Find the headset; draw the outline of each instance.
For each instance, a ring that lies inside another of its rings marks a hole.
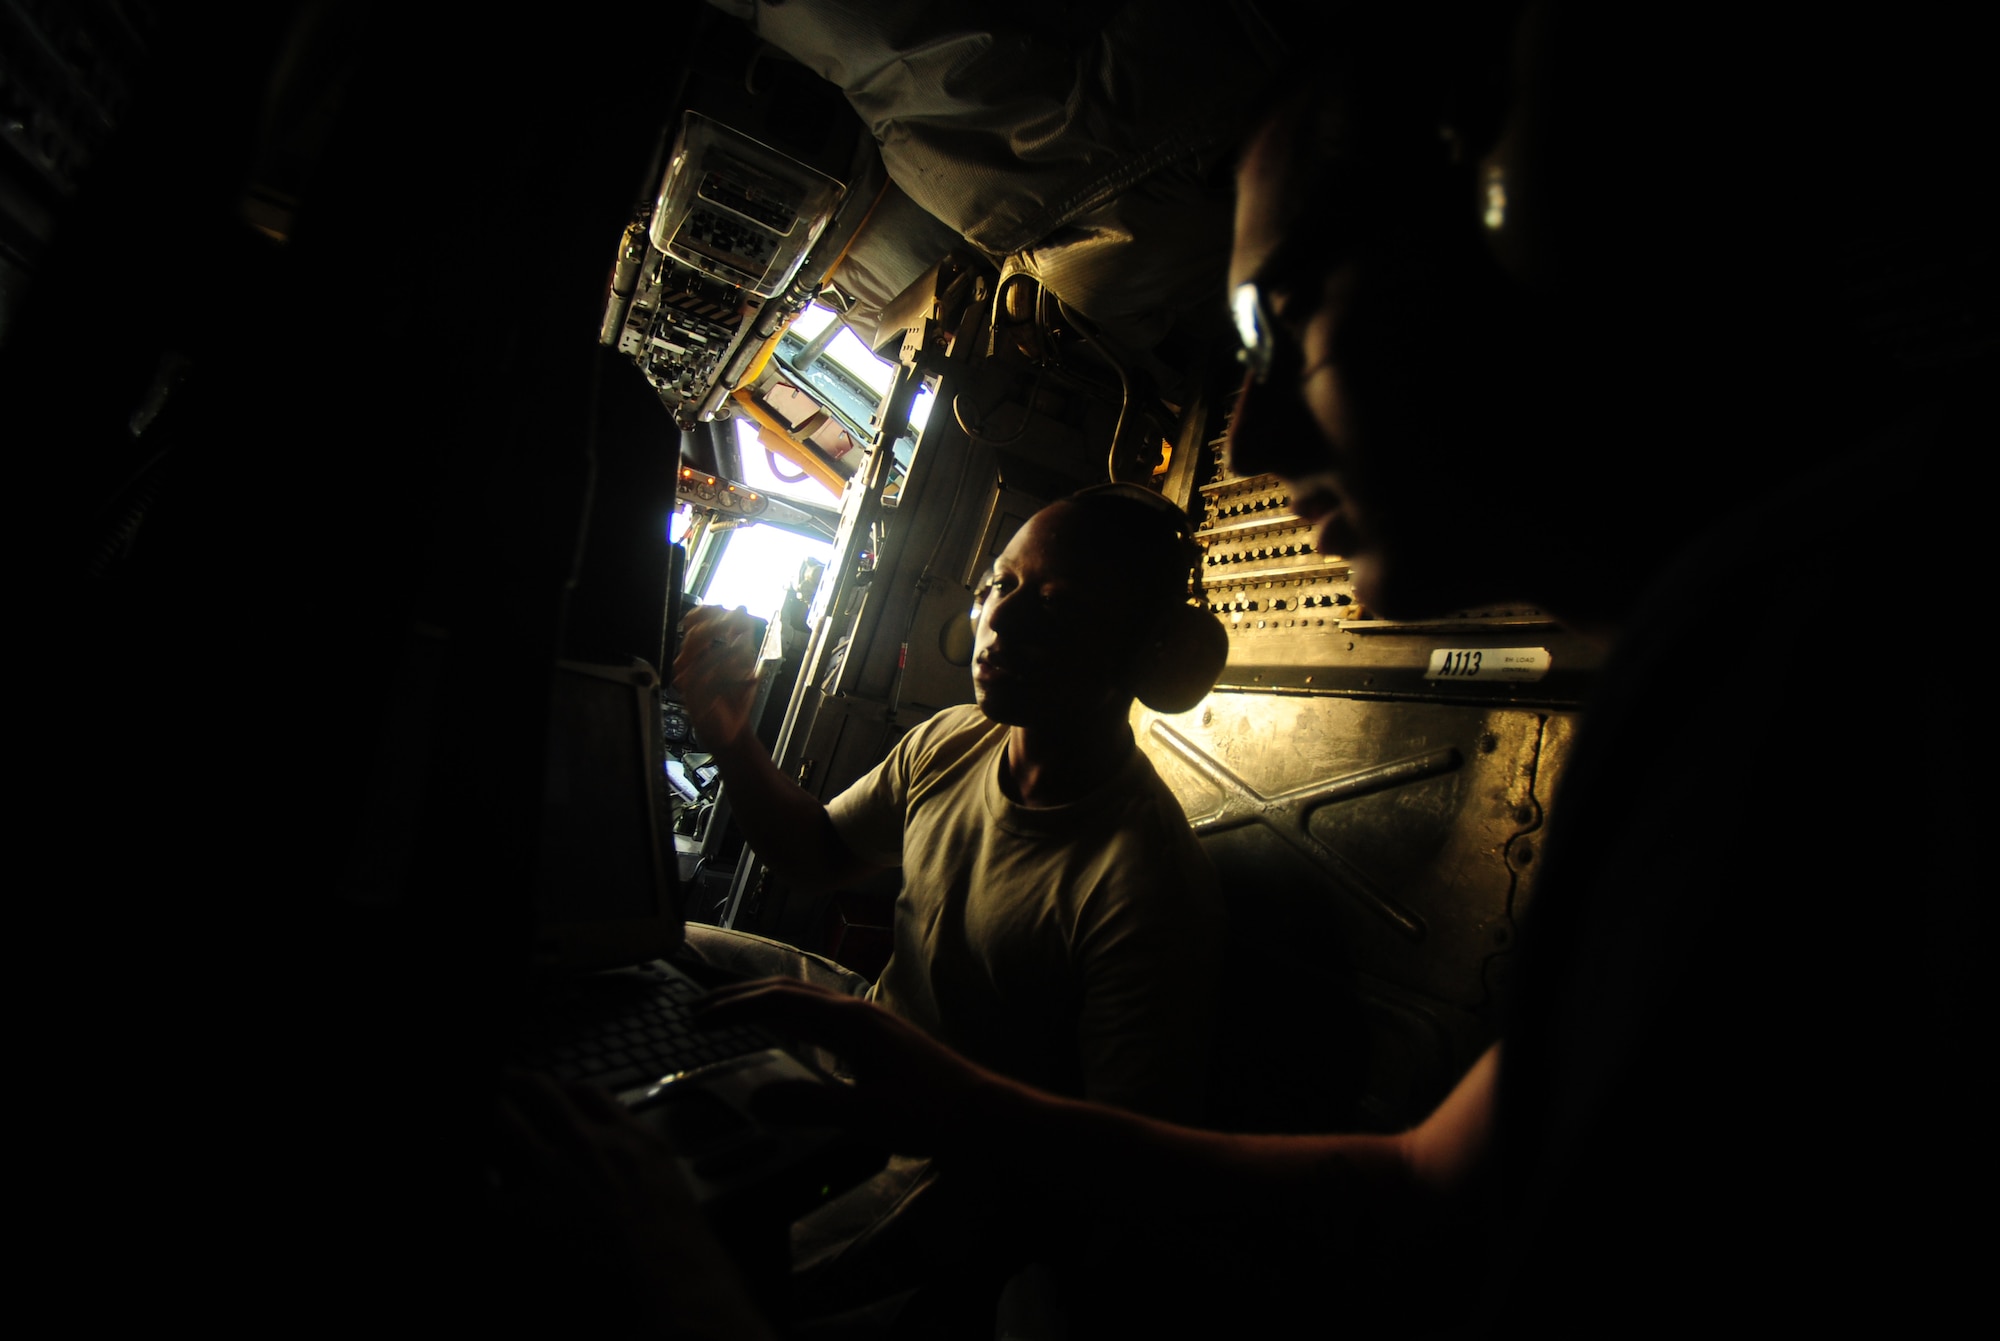
[[[1193,602],[1191,596],[1167,607],[1149,644],[1141,650],[1134,691],[1137,698],[1149,708],[1164,714],[1190,711],[1215,687],[1228,658],[1228,637],[1219,619]],[[1163,496],[1137,484],[1119,482],[1089,486],[1073,493],[1065,500],[1074,503],[1091,498],[1118,497],[1141,503],[1169,529],[1186,568],[1190,594],[1199,588],[1203,553],[1187,513]]]

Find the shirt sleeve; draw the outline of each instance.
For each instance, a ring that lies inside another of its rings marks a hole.
[[[878,864],[900,867],[903,863],[903,835],[909,800],[912,757],[922,740],[922,726],[901,738],[882,762],[827,803],[828,814],[838,835],[855,854]]]

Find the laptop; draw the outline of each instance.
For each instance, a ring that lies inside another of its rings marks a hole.
[[[836,1083],[761,1027],[698,1028],[692,1010],[708,989],[669,959],[682,945],[684,921],[668,819],[656,673],[637,660],[623,666],[561,661],[554,679],[532,953],[533,1000],[512,1060],[561,1080],[598,1085],[666,1132],[676,1147],[697,1200],[706,1205],[752,1197],[793,1201],[799,1213],[875,1171],[883,1157],[835,1131],[766,1127],[749,1115],[751,1096],[773,1081]]]

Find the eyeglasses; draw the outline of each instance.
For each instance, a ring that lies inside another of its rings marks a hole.
[[[1260,386],[1288,360],[1302,357],[1298,323],[1317,303],[1296,301],[1287,305],[1289,321],[1281,325],[1274,299],[1285,294],[1317,295],[1324,285],[1331,253],[1320,238],[1303,233],[1291,239],[1266,256],[1255,273],[1231,291],[1231,311],[1240,342],[1237,358]],[[1317,369],[1301,370],[1300,376]]]
[[[1232,294],[1231,307],[1241,345],[1237,353],[1237,360],[1247,368],[1256,382],[1262,384],[1267,380],[1276,360],[1275,322],[1262,288],[1256,280],[1238,284]]]
[[[1288,357],[1300,364],[1296,373],[1287,373],[1287,378],[1303,384],[1333,365],[1334,354],[1329,350],[1312,364],[1305,364],[1296,332],[1288,333],[1281,346],[1276,319],[1267,293],[1283,289],[1285,284],[1253,279],[1239,284],[1233,292],[1231,306],[1241,344],[1237,354],[1237,361],[1247,368],[1257,385],[1265,385],[1282,358]]]
[[[1287,357],[1304,361],[1301,334],[1319,305],[1333,270],[1391,237],[1407,239],[1458,215],[1456,209],[1445,207],[1458,198],[1462,174],[1453,161],[1427,148],[1418,153],[1370,156],[1352,148],[1323,166],[1297,211],[1302,221],[1260,263],[1254,275],[1231,290],[1230,309],[1240,342],[1237,358],[1259,385],[1266,383]],[[1332,365],[1331,352],[1286,378],[1310,379]],[[1281,331],[1273,296],[1288,294],[1310,301],[1287,303],[1287,329]]]

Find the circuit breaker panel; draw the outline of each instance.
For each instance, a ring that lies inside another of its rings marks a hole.
[[[1577,703],[1601,656],[1597,646],[1561,628],[1547,613],[1524,604],[1468,610],[1421,622],[1382,619],[1355,597],[1345,559],[1318,550],[1312,528],[1293,511],[1289,485],[1276,474],[1240,476],[1229,469],[1224,448],[1228,407],[1209,426],[1198,498],[1196,540],[1202,550],[1199,597],[1229,633],[1230,653],[1222,684],[1229,687],[1432,697],[1560,706]]]

